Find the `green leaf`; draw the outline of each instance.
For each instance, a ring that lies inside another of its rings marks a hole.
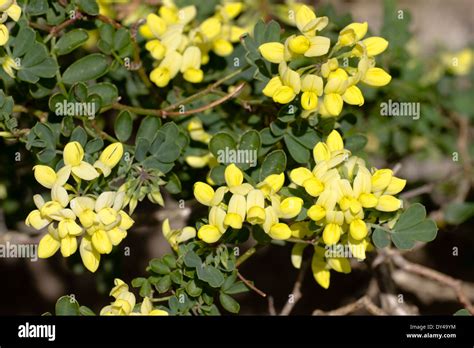
[[[196,267],[201,267],[202,263],[201,259],[199,257],[194,251],[191,250],[187,252],[184,258],[184,262],[187,267],[198,268]]]
[[[96,315],[91,309],[86,306],[81,306],[80,305],[79,310],[80,315],[85,316],[94,316]]]
[[[461,309],[457,311],[452,315],[457,316],[472,316],[472,314],[466,309]]]
[[[199,287],[194,279],[192,279],[187,283],[185,288],[187,293],[191,296],[194,297],[198,297],[202,292],[202,288]]]
[[[216,268],[215,267],[210,265],[203,264],[200,266],[196,267],[197,273],[199,279],[206,282],[212,287],[216,288],[220,287],[223,283],[224,281],[224,277],[221,271],[220,271]]]
[[[272,174],[280,174],[285,170],[286,166],[286,156],[283,150],[275,150],[267,155],[264,160],[261,167],[260,172],[260,181],[262,181],[268,176]]]
[[[176,174],[170,172],[168,182],[166,183],[165,188],[168,192],[172,194],[176,194],[180,193],[182,189],[181,182]]]
[[[77,82],[83,82],[96,79],[102,76],[107,73],[109,65],[106,57],[102,54],[98,53],[94,53],[86,56],[78,60],[69,66],[64,73],[62,77],[64,83],[70,85]]]
[[[452,203],[447,206],[445,210],[445,219],[449,224],[458,225],[466,221],[474,216],[474,203],[470,202],[465,202],[463,203]]]
[[[96,0],[76,0],[75,2],[82,11],[90,15],[95,16],[99,14],[99,7]]]
[[[235,283],[227,289],[225,291],[226,294],[236,294],[249,291],[249,288],[243,282],[239,281]]]
[[[149,264],[152,271],[159,274],[165,275],[169,274],[171,270],[170,269],[167,265],[160,260],[158,259],[154,259],[150,261],[150,264]]]
[[[100,96],[102,100],[102,106],[105,106],[110,105],[116,102],[118,98],[118,91],[117,87],[113,84],[108,82],[102,82],[88,87],[88,90],[89,94],[96,94]]]
[[[86,144],[87,140],[87,134],[85,130],[80,126],[77,126],[73,131],[71,136],[70,141],[76,141],[80,143],[83,148]]]
[[[302,145],[291,135],[287,133],[284,136],[284,140],[287,148],[291,156],[296,162],[301,163],[308,163],[310,157],[310,153],[308,149]]]
[[[387,232],[381,229],[377,228],[373,231],[372,236],[372,240],[374,244],[377,248],[383,248],[387,247],[390,243],[390,237]]]
[[[121,141],[121,142],[125,142],[130,138],[133,128],[133,123],[131,113],[126,110],[122,111],[121,111],[116,120],[114,125],[114,129],[117,139]]]
[[[80,314],[79,309],[79,303],[73,297],[66,295],[68,296],[63,296],[58,299],[55,306],[55,311],[56,315],[60,315],[77,316]]]
[[[82,45],[82,44],[86,42],[89,37],[88,32],[83,29],[73,29],[62,36],[56,44],[56,49],[57,55],[63,55],[67,54],[71,52]]]
[[[239,167],[244,170],[248,169],[251,166],[256,166],[257,157],[261,146],[261,140],[259,132],[255,130],[250,130],[243,134],[240,140],[239,146],[239,150],[244,150],[248,159],[251,159],[255,161],[255,163],[239,163]]]
[[[44,163],[48,163],[52,161],[56,156],[56,151],[52,149],[44,149],[37,154],[37,158],[38,158],[40,162]]]
[[[240,309],[240,306],[238,302],[230,296],[220,291],[219,300],[224,309],[231,313],[238,313]]]
[[[168,275],[161,277],[155,285],[155,286],[159,293],[163,293],[167,292],[170,288],[172,284],[171,277]]]
[[[97,138],[89,140],[85,147],[85,151],[88,153],[94,153],[102,149],[104,145],[104,141],[100,138]]]
[[[421,204],[417,203],[408,208],[405,212],[403,212],[392,231],[391,238],[396,247],[400,249],[409,249],[413,247],[416,241],[427,242],[435,240],[438,229],[435,222],[429,219],[425,219],[426,215],[426,210]]]
[[[139,129],[138,128],[136,139],[144,138],[146,139],[151,143],[153,140],[160,126],[160,122],[158,118],[155,116],[146,116],[148,117],[144,118],[140,124]]]
[[[224,155],[226,150],[236,150],[236,143],[234,139],[231,135],[227,133],[222,132],[214,135],[211,139],[209,145],[209,149],[214,156],[217,160],[222,159],[221,163],[225,164],[229,164]]]
[[[152,291],[151,287],[151,283],[147,280],[145,281],[144,281],[140,288],[140,289],[139,293],[141,297],[146,297],[151,295],[151,291]]]
[[[142,286],[145,281],[146,283],[147,279],[143,277],[139,277],[134,279],[133,279],[131,283],[132,285],[132,287],[137,288]]]
[[[350,150],[350,151],[354,153],[358,151],[363,150],[367,143],[367,139],[364,135],[358,134],[348,137],[344,140],[345,148]]]

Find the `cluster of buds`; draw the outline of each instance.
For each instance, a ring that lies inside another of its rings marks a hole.
[[[134,312],[136,301],[135,295],[129,291],[128,285],[119,279],[115,279],[114,282],[115,286],[111,290],[109,295],[116,299],[110,305],[106,306],[100,311],[100,315],[136,315],[159,316],[166,316],[169,314],[164,310],[158,309],[154,309],[152,302],[149,297],[145,297],[140,307],[140,311]]]
[[[157,63],[157,67],[150,73],[150,79],[159,87],[165,87],[180,71],[185,80],[195,84],[202,81],[204,76],[201,66],[209,63],[209,55],[211,51],[217,55],[222,57],[230,55],[233,51],[233,43],[238,42],[241,35],[245,33],[244,29],[234,25],[233,21],[241,12],[243,8],[243,2],[226,2],[222,5],[217,5],[215,14],[201,23],[195,23],[197,9],[194,5],[179,8],[170,0],[165,0],[159,9],[158,14],[149,14],[144,25],[140,27],[140,32],[148,41],[145,46]]]
[[[114,246],[118,245],[127,236],[127,230],[135,223],[123,210],[124,192],[107,191],[97,194],[89,192],[94,180],[102,176],[107,177],[123,156],[123,147],[121,143],[114,143],[105,148],[93,165],[84,160],[84,150],[79,142],[70,142],[65,147],[63,153],[64,166],[57,171],[47,165],[38,165],[33,168],[36,180],[43,186],[51,190],[50,200],[46,201],[40,194],[34,195],[34,201],[37,208],[31,212],[26,219],[26,224],[38,230],[47,228],[48,232],[40,240],[38,253],[40,258],[47,258],[53,256],[59,249],[64,257],[68,257],[76,252],[78,248],[78,238],[81,238],[79,249],[84,266],[91,272],[95,272],[99,266],[101,254],[109,254]],[[67,183],[71,176],[76,184]],[[85,188],[80,187],[83,182],[87,183]]]
[[[270,175],[255,187],[248,183],[244,183],[244,173],[234,164],[229,164],[224,172],[226,185],[220,187],[215,190],[208,184],[201,182],[194,183],[194,195],[201,204],[210,207],[208,223],[200,227],[198,231],[198,237],[208,243],[217,242],[229,227],[241,230],[245,222],[251,225],[259,225],[272,239],[283,240],[292,237],[292,231],[286,223],[280,221],[280,219],[290,219],[296,217],[302,209],[303,201],[300,197],[282,197],[278,194],[284,183],[285,177],[283,173]],[[224,197],[230,192],[230,197],[227,202]]]
[[[371,86],[384,86],[390,82],[391,76],[382,69],[375,66],[375,56],[383,52],[388,47],[388,42],[380,37],[371,37],[364,39],[368,28],[367,23],[353,23],[347,26],[340,32],[338,40],[332,48],[329,38],[317,34],[328,25],[328,17],[319,17],[307,6],[300,6],[295,15],[295,22],[300,34],[289,36],[284,43],[276,42],[263,43],[259,48],[260,53],[268,62],[279,64],[278,75],[269,80],[262,93],[271,98],[276,102],[282,104],[287,104],[298,98],[304,111],[302,115],[306,117],[313,113],[317,113],[324,117],[336,117],[341,113],[344,103],[361,106],[364,102],[364,98],[357,84],[361,82]],[[291,66],[293,62],[301,64],[301,58],[305,58],[306,64],[294,70]],[[357,61],[357,66],[350,66],[351,61]]]
[[[365,250],[370,247],[370,240],[368,236],[371,224],[375,224],[383,218],[384,222],[394,217],[396,212],[402,207],[402,201],[394,196],[405,188],[406,180],[395,177],[391,169],[369,170],[362,159],[355,156],[351,156],[349,151],[345,149],[343,141],[339,133],[335,129],[330,134],[325,142],[320,142],[313,148],[313,154],[316,165],[312,170],[305,167],[297,168],[291,171],[290,177],[294,185],[304,188],[307,194],[315,199],[314,203],[306,213],[315,227],[313,231],[321,233],[313,260],[313,272],[318,283],[327,288],[329,284],[329,269],[347,273],[350,271],[349,259],[342,257],[325,257],[321,251],[339,244],[347,246],[353,256],[359,259],[365,259]],[[302,252],[295,248],[294,253]]]

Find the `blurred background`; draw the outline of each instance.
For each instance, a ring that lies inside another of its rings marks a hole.
[[[310,1],[319,16],[326,15],[335,22],[332,30],[339,30],[351,21],[368,21],[371,34],[385,37],[390,43],[388,50],[379,58],[381,66],[388,67],[393,79],[388,87],[363,90],[367,104],[351,113],[364,121],[357,127],[368,132],[368,161],[376,166],[398,168],[398,176],[409,180],[403,197],[411,202],[422,202],[441,228],[436,240],[405,254],[406,258],[463,280],[467,294],[474,302],[474,252],[473,135],[474,120],[472,55],[474,26],[474,3],[470,0],[419,0],[393,1],[371,0]],[[186,209],[178,209],[178,202],[172,197],[166,197],[166,209],[144,201],[134,216],[136,223],[121,246],[110,255],[96,274],[85,273],[78,260],[78,253],[67,261],[59,255],[34,262],[28,259],[0,257],[0,315],[23,314],[37,315],[53,310],[55,302],[62,295],[74,295],[81,303],[97,310],[109,303],[108,291],[115,276],[127,281],[144,274],[148,261],[171,250],[161,232],[161,222],[168,217],[174,228],[184,227],[193,209],[193,201],[186,202]],[[40,189],[33,179],[31,168],[35,160],[22,144],[8,143],[0,139],[0,244],[38,243],[40,235],[24,226],[24,218],[33,207],[31,196]],[[251,292],[238,296],[242,314],[269,314],[274,306],[278,311],[286,303],[297,273],[290,264],[290,246],[273,246],[261,249],[240,271],[248,279],[255,280],[258,287],[273,297],[270,301]],[[333,273],[330,290],[321,289],[307,272],[301,291],[304,297],[294,308],[293,314],[311,314],[316,309],[327,311],[350,303],[366,293],[377,292],[381,288],[373,274],[382,271],[373,269],[374,254],[367,262],[355,264],[350,275]],[[390,274],[386,292],[403,297],[398,314],[451,314],[461,308],[453,291],[437,283],[399,269],[387,269]],[[421,117],[416,122],[410,118],[385,118],[380,116],[380,103],[390,99],[405,102],[415,101],[421,103]],[[253,16],[285,21],[285,13],[293,4],[267,0],[249,1],[248,6],[255,7]],[[118,18],[136,15],[144,5],[148,8],[158,1],[134,1],[115,3],[101,0],[104,11],[112,11]],[[20,161],[11,161],[19,155]]]

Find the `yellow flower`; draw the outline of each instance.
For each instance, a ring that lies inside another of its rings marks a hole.
[[[232,163],[226,167],[224,174],[225,180],[230,192],[236,194],[245,195],[253,189],[251,185],[247,183],[243,183],[243,173],[236,165]]]
[[[71,172],[77,177],[81,179],[89,181],[96,178],[100,175],[93,166],[87,162],[83,161],[84,155],[84,150],[79,142],[74,141],[67,144],[64,149],[63,154],[64,163],[65,163],[64,175],[68,178]]]
[[[165,219],[162,225],[162,230],[163,234],[172,247],[176,250],[178,246],[178,244],[186,241],[196,237],[196,228],[187,226],[182,229],[178,230],[172,230],[169,223],[169,219]]]
[[[227,212],[224,221],[224,226],[229,226],[235,229],[241,229],[242,225],[245,220],[246,212],[246,200],[244,195],[237,194],[233,194],[229,201]]]
[[[210,225],[204,225],[199,228],[198,233],[198,237],[205,242],[210,244],[214,243],[218,241],[222,235],[216,226]]]
[[[201,53],[200,49],[196,46],[190,46],[184,51],[182,63],[181,67],[181,71],[183,74],[183,78],[188,81],[194,83],[200,83],[203,79],[203,72],[200,68],[201,62]]]
[[[110,145],[105,148],[101,154],[98,160],[94,163],[94,167],[100,170],[105,177],[109,176],[113,168],[118,164],[121,159],[123,155],[123,145],[119,142]]]
[[[169,81],[175,77],[179,71],[181,67],[182,59],[182,55],[176,51],[172,51],[167,53],[165,57],[159,65],[159,66],[152,71],[150,75],[150,80],[155,83],[159,87],[164,87],[168,85]]]
[[[302,95],[301,98],[301,104],[304,110],[313,110],[317,108],[318,104],[318,97],[322,95],[323,91],[323,81],[321,77],[313,74],[307,74],[302,77],[301,84]]]
[[[339,36],[338,43],[341,46],[350,46],[356,43],[356,41],[360,41],[365,35],[367,32],[368,26],[367,21],[363,23],[352,23],[342,29]]]
[[[260,224],[264,223],[265,219],[265,197],[263,192],[259,189],[255,189],[250,191],[247,195],[247,200],[246,204],[247,212],[247,221],[253,225]]]
[[[225,194],[229,190],[225,187],[219,187],[216,191],[209,185],[205,183],[201,182],[194,183],[194,195],[197,200],[202,204],[208,206],[214,206],[219,204],[222,200]]]

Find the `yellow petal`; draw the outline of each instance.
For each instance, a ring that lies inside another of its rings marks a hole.
[[[226,167],[224,175],[227,186],[232,187],[241,185],[243,181],[243,174],[241,170],[233,163]]]
[[[205,183],[201,182],[198,182],[194,184],[194,195],[198,202],[199,202],[204,205],[209,206],[210,206],[214,197],[214,189],[209,185]]]
[[[351,272],[351,268],[349,260],[346,258],[330,258],[327,260],[327,264],[334,270],[341,273],[346,273],[346,274]]]
[[[49,233],[45,235],[44,235],[40,241],[39,243],[38,250],[38,257],[41,258],[48,258],[55,254],[59,249],[61,245],[61,244],[58,240],[54,238]]]
[[[362,41],[366,48],[367,55],[370,56],[375,56],[385,51],[388,46],[388,41],[383,38],[379,37],[370,37]]]
[[[371,86],[373,86],[378,87],[387,85],[391,80],[391,76],[381,68],[369,68],[366,73],[364,77],[362,79],[363,82]]]
[[[76,141],[67,144],[64,149],[63,155],[64,159],[64,163],[67,165],[76,166],[80,165],[82,160],[84,156],[84,151],[80,143]]]
[[[328,113],[332,116],[337,116],[341,113],[343,105],[343,101],[342,96],[336,93],[325,94],[324,98],[323,103],[324,101],[324,106]]]
[[[228,40],[222,39],[218,39],[213,42],[213,50],[218,56],[225,57],[230,55],[233,51],[233,45]]]
[[[402,204],[401,200],[398,199],[393,196],[387,195],[382,195],[378,200],[377,206],[374,208],[380,211],[387,212],[391,212],[396,211],[401,208]]]
[[[292,264],[296,269],[300,269],[302,262],[304,249],[309,245],[306,243],[295,243],[292,248],[291,255],[291,260]]]
[[[302,208],[303,204],[303,200],[301,198],[297,197],[289,197],[280,202],[280,207],[281,217],[285,219],[288,219],[296,217],[300,212]]]
[[[284,45],[280,43],[276,42],[268,42],[270,43],[265,43],[259,46],[259,51],[264,58],[265,59],[270,62],[278,64],[284,61]]]
[[[33,168],[35,179],[43,186],[50,189],[52,188],[57,178],[57,176],[55,172],[51,167],[43,165],[37,165],[33,167]]]
[[[393,195],[397,194],[403,190],[406,184],[406,180],[398,178],[393,176],[387,188],[385,189],[384,194],[389,195]]]
[[[294,91],[291,87],[287,86],[280,86],[275,92],[273,96],[273,100],[278,103],[282,104],[286,104],[292,101],[296,96],[296,95]]]
[[[341,234],[341,227],[338,225],[333,223],[329,223],[331,224],[326,225],[323,231],[323,240],[325,244],[329,246],[335,244],[339,241]]]
[[[97,270],[100,263],[100,254],[92,245],[90,237],[83,237],[81,242],[80,249],[80,254],[84,265],[89,271],[94,272]]]
[[[208,225],[203,225],[198,231],[198,237],[205,242],[210,244],[218,241],[222,235],[216,226]]]
[[[269,231],[269,235],[274,239],[279,240],[285,240],[291,237],[292,233],[292,232],[288,225],[284,223],[276,223],[271,227]]]
[[[95,168],[90,164],[86,162],[82,161],[79,165],[73,166],[71,169],[73,174],[82,179],[88,181],[92,180],[98,177],[100,175],[99,174]]]
[[[5,45],[8,41],[9,37],[9,33],[8,29],[4,24],[0,24],[0,46],[1,46]]]
[[[304,110],[313,110],[317,108],[318,104],[318,97],[316,93],[312,92],[303,92],[302,96],[301,97],[301,104]]]
[[[310,39],[310,46],[308,50],[304,53],[304,56],[309,57],[317,57],[325,55],[329,51],[330,45],[330,39],[326,37],[320,36],[315,36]]]
[[[314,221],[318,221],[322,219],[326,216],[326,212],[325,208],[320,205],[312,205],[308,210],[307,215]]]
[[[366,224],[363,220],[359,219],[354,219],[350,224],[350,235],[356,240],[361,240],[366,237],[368,232]]]
[[[262,91],[263,94],[268,97],[272,97],[279,88],[282,87],[282,82],[279,76],[275,76],[277,77],[274,77],[270,80]]]
[[[97,230],[92,236],[91,241],[94,248],[101,254],[109,254],[112,250],[112,244],[105,230]]]
[[[166,23],[162,18],[155,14],[152,13],[147,16],[146,21],[148,28],[153,34],[154,36],[158,38],[162,36],[166,31],[167,27]]]
[[[325,289],[328,289],[330,284],[330,272],[326,267],[326,263],[318,257],[316,253],[313,256],[311,265],[312,269],[313,276],[316,281],[319,285]]]
[[[358,87],[354,85],[347,88],[343,95],[343,99],[347,104],[354,105],[362,106],[364,103],[364,98],[361,91]]]
[[[76,237],[71,236],[67,236],[67,237],[61,239],[61,253],[64,257],[68,257],[76,252],[77,248],[77,241]]]
[[[309,39],[307,38],[303,35],[299,35],[297,36],[293,36],[293,37],[289,39],[288,45],[291,50],[296,54],[303,54],[309,49],[311,44]]]
[[[340,151],[344,149],[344,144],[341,136],[339,132],[335,130],[333,130],[328,136],[326,141],[329,151],[333,152],[336,151]]]

